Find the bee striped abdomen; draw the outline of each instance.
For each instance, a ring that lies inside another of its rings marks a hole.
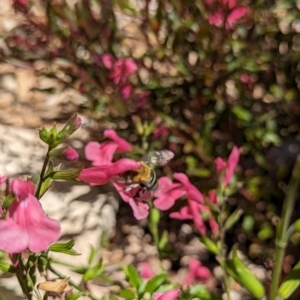
[[[141,181],[141,185],[147,189],[148,191],[152,191],[156,190],[158,182],[157,181],[157,177],[156,173],[152,168],[151,170],[151,174],[149,180],[145,181]]]

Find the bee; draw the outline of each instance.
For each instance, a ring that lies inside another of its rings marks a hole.
[[[160,167],[165,165],[174,157],[174,153],[172,151],[164,149],[164,150],[155,151],[155,152],[145,158],[145,160],[141,161],[141,166],[138,170],[134,170],[125,174],[126,185],[128,182],[128,185],[124,188],[127,192],[139,187],[142,188],[137,192],[144,191],[155,191],[157,187],[158,182],[157,175],[154,169],[155,166]]]

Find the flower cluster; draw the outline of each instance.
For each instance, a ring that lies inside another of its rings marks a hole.
[[[206,0],[205,2],[207,9],[211,11],[211,12],[207,14],[208,20],[209,23],[217,27],[223,27],[224,25],[227,30],[234,28],[238,20],[239,20],[247,13],[248,9],[246,6],[242,6],[237,4],[237,0]]]
[[[149,206],[146,201],[153,197],[153,203],[155,207],[163,211],[169,210],[177,200],[184,196],[187,200],[185,205],[177,212],[170,213],[171,218],[183,220],[192,220],[196,228],[200,234],[206,234],[207,230],[206,221],[208,221],[211,231],[214,233],[218,232],[218,225],[213,217],[209,207],[205,204],[205,198],[201,192],[190,182],[188,177],[183,173],[174,173],[175,183],[167,177],[161,177],[158,181],[158,186],[154,193],[146,191],[140,194],[141,186],[134,187],[128,190],[126,180],[120,180],[125,173],[131,171],[141,169],[141,163],[127,158],[122,158],[113,162],[113,157],[116,151],[123,152],[127,152],[131,150],[131,145],[125,140],[119,137],[114,130],[106,130],[103,135],[110,140],[100,144],[96,142],[90,142],[85,149],[86,158],[92,162],[94,166],[83,170],[79,176],[79,180],[95,185],[101,185],[110,182],[114,185],[123,200],[131,206],[135,218],[139,220],[148,217]],[[216,161],[217,169],[220,173],[222,184],[226,186],[230,183],[239,159],[240,151],[237,147],[234,147],[226,163],[220,157]],[[211,191],[207,198],[212,204],[216,204],[217,200],[215,191]]]

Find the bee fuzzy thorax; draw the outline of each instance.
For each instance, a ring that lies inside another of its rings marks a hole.
[[[151,172],[152,170],[145,162],[141,161],[141,167],[138,169],[134,171],[132,171],[132,175],[131,178],[132,182],[136,183],[140,182],[147,181],[151,178]]]
[[[140,161],[141,165],[139,169],[131,171],[125,174],[124,178],[128,184],[125,189],[125,191],[131,191],[132,189],[140,187],[140,190],[152,191],[156,190],[158,183],[157,177],[156,173],[154,169],[155,166],[163,166],[167,163],[174,157],[174,153],[168,150],[162,150],[158,151],[155,151],[153,155],[148,156],[144,161]]]

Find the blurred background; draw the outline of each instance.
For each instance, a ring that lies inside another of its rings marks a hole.
[[[240,206],[245,212],[238,227],[232,229],[231,244],[239,242],[251,258],[261,261],[272,246],[267,243],[274,237],[274,221],[281,210],[281,204],[295,159],[300,150],[300,104],[299,100],[300,68],[300,1],[260,0],[163,0],[102,1],[90,0],[1,0],[0,11],[0,122],[11,126],[36,128],[42,125],[65,121],[76,112],[83,116],[93,140],[103,141],[102,130],[112,128],[145,153],[153,150],[170,149],[175,153],[175,159],[163,170],[168,174],[172,172],[185,172],[203,193],[217,185],[214,159],[218,156],[226,158],[234,145],[241,147],[243,152],[237,175],[238,186],[229,196],[229,210]],[[291,251],[299,246],[299,235],[294,235]]]

